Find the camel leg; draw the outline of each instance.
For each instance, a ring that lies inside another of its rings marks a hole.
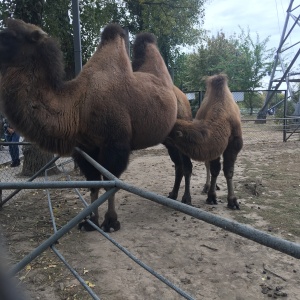
[[[205,161],[206,175],[206,182],[203,188],[202,193],[203,194],[207,194],[210,188],[210,163],[209,161]],[[220,190],[219,186],[216,183],[216,190]]]
[[[182,164],[183,172],[185,180],[185,189],[184,194],[182,198],[182,203],[185,203],[191,205],[190,183],[191,179],[192,171],[193,166],[190,158],[187,156],[181,153],[180,153]]]
[[[234,192],[233,176],[234,172],[234,165],[238,154],[242,148],[242,139],[237,137],[234,141],[229,144],[223,154],[223,169],[224,175],[226,179],[228,192],[227,200],[228,202],[227,207],[231,209],[240,209],[237,199]]]
[[[116,143],[111,146],[107,146],[103,151],[103,167],[105,168],[118,178],[124,172],[127,167],[129,159],[130,152],[130,148],[126,144]],[[104,220],[100,226],[105,232],[110,232],[111,230],[116,231],[120,229],[120,222],[119,222],[115,207],[115,197],[114,195],[108,198],[108,209],[105,215]]]
[[[220,157],[212,161],[210,161],[210,166],[211,180],[209,189],[207,194],[208,196],[206,202],[206,203],[211,205],[216,204],[217,204],[216,189],[216,184],[217,178],[220,172],[221,168]]]
[[[203,188],[202,192],[203,194],[207,194],[209,190],[210,186],[210,163],[209,161],[205,161],[206,175],[206,182]]]
[[[89,163],[79,154],[76,152],[74,152],[73,155],[74,160],[84,175],[87,181],[95,181],[103,179],[99,171],[97,170]],[[91,203],[93,203],[98,197],[99,192],[99,188],[92,188],[91,187],[90,192]],[[90,220],[98,226],[99,226],[98,220],[99,216],[98,208],[94,210],[89,219]],[[84,221],[80,223],[79,223],[78,227],[80,230],[83,226],[86,231],[91,231],[95,230],[88,222]],[[95,149],[95,151],[90,152],[83,148],[81,148],[85,151],[93,158],[96,159],[99,154],[99,149]]]
[[[181,153],[178,149],[172,146],[169,145],[165,147],[167,147],[169,155],[172,161],[174,162],[175,166],[175,179],[172,191],[170,192],[168,197],[172,199],[176,200],[178,196],[178,193],[183,176],[185,177],[185,189],[184,194],[182,198],[182,203],[191,204],[190,186],[190,182],[192,171],[192,164],[190,158]]]
[[[171,192],[170,192],[168,197],[172,199],[176,200],[178,196],[178,193],[183,176],[183,170],[182,163],[180,157],[179,150],[176,148],[172,146],[168,145],[169,146],[166,146],[170,157],[173,162],[175,165],[175,179],[173,187]]]

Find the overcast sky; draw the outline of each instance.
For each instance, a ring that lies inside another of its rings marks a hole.
[[[249,27],[252,36],[256,41],[256,31],[259,35],[260,41],[264,40],[265,38],[269,37],[270,39],[267,45],[267,49],[275,48],[276,51],[279,45],[279,44],[287,14],[286,12],[291,0],[209,0],[205,6],[205,10],[204,29],[209,30],[214,35],[222,29],[227,37],[235,32],[240,34],[240,30],[239,26],[246,30]],[[285,45],[291,45],[299,41],[300,33],[298,25],[290,36],[290,37]],[[299,47],[295,46],[289,52],[293,58]],[[286,33],[289,31],[290,25],[295,24],[290,17]],[[294,15],[298,16],[300,10],[295,10]],[[296,6],[296,0],[293,5],[294,9]],[[267,78],[267,83],[270,81]]]
[[[238,33],[240,32],[239,26],[246,30],[248,26],[254,37],[255,37],[257,32],[262,40],[270,36],[270,41],[267,48],[278,47],[286,16],[286,11],[290,2],[289,0],[212,0],[208,0],[208,3],[206,4],[204,26],[205,30],[210,30],[213,34],[222,29],[224,33],[229,35],[235,32]]]

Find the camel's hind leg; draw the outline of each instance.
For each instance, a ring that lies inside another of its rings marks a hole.
[[[220,157],[212,161],[210,161],[210,169],[211,177],[210,186],[207,194],[208,196],[206,202],[206,203],[211,205],[216,204],[217,204],[216,190],[216,186],[217,178],[220,172],[221,168]]]
[[[228,202],[227,206],[231,209],[240,209],[239,206],[237,199],[234,192],[233,176],[234,172],[234,165],[238,154],[242,148],[243,142],[241,138],[235,138],[227,147],[223,154],[223,169],[224,175],[226,179],[228,192],[227,200]]]
[[[184,194],[182,198],[182,203],[191,204],[190,185],[191,176],[192,172],[192,163],[189,157],[183,154],[176,148],[172,146],[169,145],[165,147],[167,147],[169,155],[172,161],[174,162],[175,166],[175,179],[172,191],[170,192],[168,197],[172,199],[176,200],[178,196],[178,193],[183,176],[185,177],[185,189]]]
[[[206,182],[203,188],[202,192],[203,194],[207,194],[209,190],[210,186],[210,163],[209,161],[205,161],[206,175]]]
[[[205,161],[206,175],[206,182],[203,188],[202,192],[203,194],[207,194],[210,188],[210,180],[211,182],[210,173],[210,163],[209,161]],[[216,190],[220,190],[219,186],[216,183]]]

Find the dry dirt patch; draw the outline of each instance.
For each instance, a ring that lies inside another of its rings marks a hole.
[[[111,234],[113,238],[127,248],[138,258],[188,293],[196,299],[260,299],[277,298],[300,299],[300,276],[299,261],[277,251],[265,247],[231,233],[121,190],[116,197],[121,230]],[[299,209],[300,179],[299,173],[300,155],[299,149],[300,141],[286,143],[246,145],[239,156],[236,166],[235,177],[236,191],[241,203],[241,211],[231,211],[226,208],[226,184],[222,174],[218,183],[221,189],[219,193],[220,203],[214,206],[206,206],[205,201],[206,197],[201,192],[205,179],[204,164],[195,162],[192,180],[192,200],[194,206],[227,218],[250,224],[254,227],[299,243],[300,239]],[[101,299],[183,299],[179,295],[134,263],[102,236],[95,232],[81,232],[74,228],[71,232],[61,239],[56,246],[67,260],[88,283]],[[9,202],[0,213],[2,230],[5,234],[12,263],[18,261],[53,233],[47,202],[47,198],[44,191],[31,191],[22,194],[21,198]],[[68,271],[49,250],[36,259],[22,271],[18,275],[32,299],[90,299],[90,297]],[[133,153],[128,169],[122,176],[122,180],[163,195],[167,195],[173,184],[174,169],[165,149],[160,146]],[[51,190],[51,196],[58,226],[62,226],[82,209],[82,205],[73,190]],[[71,176],[73,180],[82,179],[77,173],[72,172]],[[88,201],[89,191],[82,189],[82,193]],[[105,204],[101,210],[101,218],[106,208]]]

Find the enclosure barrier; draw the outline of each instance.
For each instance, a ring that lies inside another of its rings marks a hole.
[[[49,208],[54,230],[54,234],[42,243],[35,249],[18,263],[11,268],[10,274],[14,275],[21,270],[44,251],[50,247],[52,250],[84,287],[93,299],[99,299],[98,297],[71,266],[66,262],[64,258],[55,247],[55,243],[63,236],[89,215],[112,195],[121,189],[182,212],[193,217],[224,229],[254,241],[265,246],[269,247],[296,258],[300,259],[300,244],[295,243],[273,236],[269,234],[231,220],[229,220],[187,205],[125,183],[110,173],[84,152],[76,147],[76,149],[79,153],[108,179],[107,181],[69,181],[65,182],[57,181],[36,183],[32,182],[15,183],[0,183],[0,189],[42,189],[65,188],[74,188],[78,194],[77,188],[84,187],[102,187],[109,189],[89,206],[82,197],[80,197],[86,207],[82,211],[59,230],[56,229],[55,219],[52,211],[51,200],[48,196]],[[87,221],[99,232],[128,256],[145,269],[170,287],[186,299],[194,299],[189,295],[180,289],[133,256],[130,252],[115,241],[106,233],[90,221]]]

